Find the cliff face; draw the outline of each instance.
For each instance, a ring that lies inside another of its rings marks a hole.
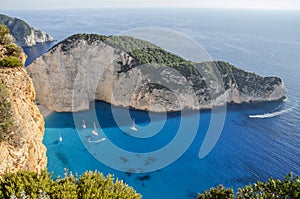
[[[133,107],[137,109],[155,111],[176,111],[184,108],[193,109],[208,109],[225,103],[245,103],[278,100],[286,96],[286,89],[281,79],[276,77],[263,77],[244,71],[224,62],[193,63],[171,54],[152,44],[132,38],[120,37],[108,37],[96,35],[74,35],[54,47],[26,68],[32,78],[36,90],[38,102],[55,111],[73,111],[88,110],[90,101],[95,99],[105,101],[117,106]],[[130,49],[138,44],[142,44],[143,49],[135,50]],[[127,40],[125,44],[122,40]]]
[[[14,172],[20,169],[24,169],[38,172],[45,168],[47,163],[46,152],[46,148],[42,143],[44,132],[44,120],[34,102],[35,96],[34,88],[31,80],[24,69],[19,67],[17,68],[6,68],[0,67],[0,80],[7,90],[9,94],[8,99],[11,105],[11,111],[13,116],[14,130],[9,136],[12,139],[4,140],[0,140],[0,177],[5,172]]]
[[[27,23],[22,20],[4,15],[0,15],[0,23],[1,23],[9,27],[11,33],[16,40],[16,44],[23,47],[29,46],[33,46],[39,43],[42,43],[54,41],[53,37],[52,37],[43,31],[34,29],[34,28],[29,26]]]

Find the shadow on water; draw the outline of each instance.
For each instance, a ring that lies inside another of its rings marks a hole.
[[[151,176],[149,175],[146,175],[137,177],[135,178],[140,181],[150,180]]]
[[[99,122],[101,128],[113,128],[119,126],[120,127],[130,125],[132,124],[132,120],[134,119],[136,124],[142,126],[146,126],[152,121],[157,121],[165,119],[165,113],[155,113],[146,111],[142,111],[134,109],[130,109],[122,107],[115,107],[108,103],[101,101],[96,101],[91,103],[90,107],[95,107],[97,119],[95,119],[95,111],[93,110],[84,111],[73,113],[61,112],[63,113],[53,113],[46,118],[46,122],[45,124],[46,128],[74,128],[82,126],[82,121],[84,120],[86,124],[87,128],[93,128],[94,122]],[[184,114],[180,112],[171,112],[167,114],[167,118],[179,117]],[[185,115],[194,114],[198,114],[200,111],[186,111]],[[122,118],[122,115],[127,115],[128,111],[131,118]],[[117,124],[114,118],[115,116],[118,117],[118,126]],[[75,126],[75,119],[77,123]]]
[[[97,120],[102,128],[113,128],[119,126],[119,127],[131,125],[134,118],[135,123],[141,126],[145,126],[151,122],[151,121],[164,120],[165,114],[163,113],[156,113],[121,107],[116,107],[108,103],[101,101],[90,102],[90,107],[95,107],[95,111],[93,108],[91,110],[78,112],[74,113],[68,113],[64,112],[60,113],[53,113],[46,118],[46,128],[72,128],[81,127],[83,119],[85,121],[87,128],[93,128],[93,123]],[[261,114],[262,108],[266,112],[270,112],[275,109],[279,107],[280,108],[284,103],[280,101],[263,103],[247,104],[241,104],[237,105],[233,104],[229,104],[227,107],[227,112],[244,112],[247,119],[250,114]],[[198,114],[200,111],[194,111],[190,111],[180,112],[171,112],[167,113],[167,118],[179,117],[183,115],[187,115]],[[241,126],[248,125],[246,121],[239,123],[232,121],[237,125]],[[211,110],[201,110],[201,114],[207,113],[211,113]],[[122,117],[122,115],[127,115],[129,111],[130,118]],[[119,117],[118,118],[118,126],[115,120],[115,116]],[[74,121],[74,115],[77,122],[76,127]],[[97,119],[95,119],[95,112],[97,116]]]
[[[68,159],[64,153],[60,151],[57,151],[55,154],[55,155],[61,162],[65,167],[70,169],[71,171],[71,166],[68,160]]]
[[[37,58],[48,51],[50,48],[54,46],[57,42],[53,41],[55,42],[50,42],[38,44],[34,46],[30,47],[23,47],[23,51],[26,53],[27,57],[25,64],[25,66],[28,66],[30,64]]]
[[[248,118],[249,114],[262,114],[262,110],[264,110],[263,114],[264,113],[267,112],[271,112],[275,110],[275,109],[279,109],[286,103],[281,100],[277,100],[279,101],[267,102],[259,102],[250,104],[246,103],[240,104],[230,104],[227,106],[227,110],[231,111],[231,110],[235,111],[244,112]]]

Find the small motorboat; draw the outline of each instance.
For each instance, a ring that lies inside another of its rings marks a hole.
[[[135,120],[133,118],[133,123],[130,127],[130,129],[134,131],[138,131],[138,129],[137,129],[135,124]]]
[[[59,133],[59,141],[62,142],[62,139],[63,141],[61,134],[60,136],[60,131]]]

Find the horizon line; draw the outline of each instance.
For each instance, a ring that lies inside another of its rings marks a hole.
[[[141,6],[130,6],[126,7],[124,6],[120,7],[108,6],[105,6],[101,7],[82,7],[84,8],[76,7],[64,7],[58,8],[60,7],[54,8],[0,8],[0,10],[48,10],[77,10],[94,9],[92,10],[101,9],[199,9],[218,10],[244,10],[263,11],[299,11],[300,9],[300,8],[257,8],[237,7],[187,7],[180,7],[175,6],[171,7],[163,6],[156,7],[156,6],[151,7]]]

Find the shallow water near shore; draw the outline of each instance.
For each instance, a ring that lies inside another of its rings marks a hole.
[[[286,130],[285,117],[293,117],[293,111],[274,117],[261,119],[248,117],[251,115],[260,114],[278,110],[286,109],[291,103],[276,102],[251,105],[228,105],[225,125],[220,138],[211,153],[203,159],[198,159],[198,153],[209,124],[211,115],[210,111],[193,112],[183,116],[179,113],[169,113],[163,129],[155,136],[146,140],[136,139],[127,139],[128,135],[115,124],[111,112],[112,106],[104,102],[96,102],[97,115],[100,124],[105,124],[102,128],[109,139],[121,148],[129,150],[142,151],[150,151],[160,148],[170,141],[176,134],[181,117],[187,117],[191,120],[199,113],[201,118],[197,135],[189,149],[177,161],[165,168],[154,172],[135,174],[117,171],[99,162],[93,155],[97,154],[90,154],[78,134],[85,134],[89,137],[93,128],[93,121],[86,121],[87,129],[75,129],[72,113],[54,113],[46,118],[46,129],[44,143],[47,147],[48,165],[48,170],[56,172],[53,174],[63,176],[64,168],[80,175],[86,170],[98,170],[105,174],[112,173],[133,187],[146,198],[195,198],[197,192],[222,183],[226,186],[236,188],[260,180],[267,180],[270,176],[280,178],[291,171],[300,174],[300,163],[296,161],[300,154],[298,144],[300,140],[300,136],[297,132],[297,127],[292,125]],[[145,126],[150,122],[148,112],[130,110],[131,116],[135,118],[137,125]],[[101,146],[101,142],[97,143],[90,143],[87,147]],[[59,131],[64,141],[59,142]],[[160,121],[151,121],[155,123]]]

